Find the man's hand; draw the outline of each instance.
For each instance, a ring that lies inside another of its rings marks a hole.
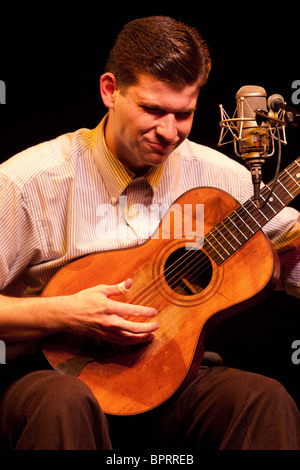
[[[134,344],[153,340],[155,333],[159,326],[157,322],[149,322],[130,321],[123,318],[124,316],[145,317],[154,317],[158,312],[153,308],[121,302],[110,299],[111,296],[121,295],[125,291],[129,290],[133,282],[129,279],[122,283],[114,285],[101,285],[83,290],[76,294],[69,296],[68,308],[63,321],[66,331],[122,344]]]

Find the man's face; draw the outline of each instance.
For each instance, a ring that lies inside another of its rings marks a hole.
[[[139,75],[139,79],[135,85],[130,86],[122,93],[114,81],[114,90],[111,94],[111,103],[109,107],[109,116],[106,128],[106,141],[109,148],[116,157],[126,166],[134,171],[146,169],[150,166],[156,166],[165,161],[168,157],[188,136],[192,126],[199,90],[196,84],[190,85],[177,89],[148,75]],[[113,87],[111,82],[111,91]]]

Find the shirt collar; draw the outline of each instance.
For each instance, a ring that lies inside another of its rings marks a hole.
[[[106,144],[104,132],[108,116],[107,114],[92,132],[92,149],[95,162],[99,172],[103,179],[107,191],[111,199],[111,203],[115,206],[120,196],[128,186],[136,177],[135,173],[126,167],[111,153]],[[156,167],[150,168],[143,178],[148,182],[152,189],[154,195],[158,188],[165,168],[166,162]]]

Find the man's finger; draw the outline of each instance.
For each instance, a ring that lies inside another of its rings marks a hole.
[[[156,316],[158,312],[155,308],[132,304],[119,302],[118,301],[110,300],[108,304],[110,312],[107,313],[114,313],[120,316],[124,316],[126,315],[138,317],[136,316],[142,316],[151,317]]]

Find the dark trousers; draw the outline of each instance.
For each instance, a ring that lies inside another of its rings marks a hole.
[[[300,422],[298,409],[291,397],[279,383],[271,379],[258,375],[224,367],[202,367],[199,372],[197,379],[169,406],[136,417],[108,417],[104,415],[97,401],[88,387],[80,380],[62,375],[55,371],[47,370],[32,372],[20,378],[11,384],[2,398],[0,406],[0,448],[5,449],[77,450],[86,449],[133,449],[137,448],[147,450],[151,447],[158,449],[234,449],[300,449]]]

